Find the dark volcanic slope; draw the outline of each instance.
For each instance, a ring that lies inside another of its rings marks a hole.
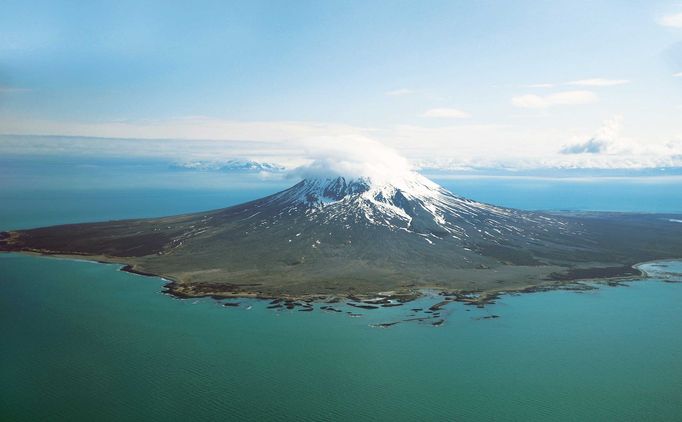
[[[387,183],[362,179],[348,180],[341,178],[304,180],[286,191],[252,202],[216,211],[164,218],[67,225],[4,233],[0,248],[4,250],[90,256],[99,259],[130,264],[138,271],[166,276],[176,281],[175,292],[193,295],[228,292],[301,295],[353,291],[369,293],[416,285],[472,290],[509,289],[580,277],[601,277],[632,274],[631,264],[654,259],[682,257],[682,225],[680,217],[660,215],[599,213],[535,213],[496,207],[458,197],[417,174],[410,174]]]

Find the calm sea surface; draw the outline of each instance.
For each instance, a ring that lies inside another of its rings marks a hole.
[[[682,284],[652,280],[629,283],[627,287],[605,287],[581,293],[562,291],[503,297],[498,303],[481,310],[454,303],[445,308],[446,323],[439,327],[417,322],[403,322],[385,330],[370,325],[407,319],[412,315],[408,308],[429,306],[438,300],[428,296],[407,306],[362,312],[354,318],[343,313],[272,311],[263,302],[243,300],[238,308],[227,308],[210,299],[177,300],[161,294],[162,280],[119,272],[118,266],[2,253],[0,260],[0,420],[17,421],[58,420],[80,421],[171,420],[529,420],[670,421],[682,419]],[[0,230],[69,222],[160,215],[214,208],[254,198],[275,189],[271,186],[237,189],[111,189],[105,190],[0,187]],[[627,202],[640,211],[681,211],[682,203],[665,199],[663,192],[650,202],[643,199],[662,187],[598,187],[592,199],[576,194],[566,207],[556,206],[549,186],[543,195],[519,184],[469,181],[461,192],[493,203],[496,190],[511,206],[526,199],[526,208],[609,208],[599,191],[643,196]],[[554,187],[565,192],[595,192],[583,186],[564,182]],[[647,267],[652,271],[682,273],[682,264],[673,262],[666,267]]]

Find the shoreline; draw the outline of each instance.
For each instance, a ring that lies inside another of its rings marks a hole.
[[[255,299],[280,303],[290,309],[294,307],[308,305],[313,302],[329,304],[344,301],[357,302],[356,305],[374,308],[397,306],[406,304],[424,296],[426,291],[430,291],[444,300],[435,305],[436,310],[450,302],[458,302],[482,308],[495,303],[502,296],[562,290],[573,291],[587,291],[599,288],[585,283],[599,284],[613,287],[624,286],[623,282],[644,281],[654,277],[639,267],[648,264],[654,264],[659,262],[682,261],[682,258],[671,258],[640,262],[628,267],[641,273],[624,276],[575,278],[547,280],[547,283],[503,289],[449,289],[443,286],[421,286],[417,288],[379,292],[336,294],[315,293],[294,295],[288,294],[273,294],[244,290],[231,292],[223,291],[191,292],[193,284],[180,282],[171,277],[136,269],[134,265],[104,256],[90,256],[83,254],[63,254],[31,250],[25,251],[2,251],[8,253],[13,253],[31,256],[69,260],[102,264],[118,265],[120,271],[145,277],[154,277],[164,282],[162,293],[177,299],[189,299],[210,298],[217,301],[229,299]],[[178,289],[183,284],[191,288],[186,290]]]

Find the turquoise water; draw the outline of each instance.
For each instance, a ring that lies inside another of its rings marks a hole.
[[[483,310],[453,303],[444,308],[445,324],[435,328],[428,323],[406,322],[382,330],[371,325],[407,319],[411,307],[427,307],[439,300],[428,296],[407,306],[370,311],[352,310],[363,315],[354,319],[343,313],[280,311],[266,309],[266,303],[243,300],[238,308],[224,307],[212,300],[178,300],[161,294],[162,280],[118,272],[118,266],[0,253],[0,420],[23,421],[48,420],[90,421],[169,420],[593,420],[682,420],[682,284],[651,280],[581,292],[558,291],[505,297]],[[0,184],[0,229],[93,220],[160,215],[214,208],[253,199],[276,189],[276,184],[262,183],[233,189],[165,187],[129,189],[114,186],[101,190],[81,187],[74,179],[74,187],[58,189],[38,183],[26,189]],[[527,208],[555,208],[556,199],[549,194],[534,196],[528,182],[473,181],[458,185],[481,199],[493,198],[497,192],[508,201],[525,202]],[[563,182],[560,192],[576,192],[571,207],[599,208],[606,204],[600,193],[608,189]],[[630,202],[641,211],[678,210],[681,202],[666,200],[646,202],[645,188],[615,185],[612,192],[630,192],[643,200]],[[662,278],[682,271],[682,263],[647,267],[647,271],[660,272]],[[581,197],[578,192],[593,192],[593,196]]]
[[[162,281],[117,271],[117,266],[9,254],[0,256],[0,310],[3,340],[0,344],[0,407],[4,420],[330,420],[679,420],[682,414],[682,344],[682,285],[651,281],[630,283],[628,287],[606,288],[580,293],[562,291],[504,297],[498,304],[482,310],[459,304],[447,305],[447,322],[439,328],[409,322],[386,329],[370,328],[370,323],[393,321],[408,311],[399,307],[365,312],[363,317],[350,318],[346,314],[268,310],[263,302],[245,301],[237,308],[226,308],[209,299],[179,300],[160,294]],[[425,298],[413,306],[433,305],[435,298]],[[476,319],[489,314],[501,315],[499,319]]]

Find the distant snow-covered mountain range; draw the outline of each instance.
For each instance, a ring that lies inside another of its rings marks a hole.
[[[185,171],[189,170],[200,171],[231,172],[268,172],[277,173],[285,171],[286,168],[277,164],[266,162],[262,162],[245,159],[231,159],[226,161],[204,161],[198,160],[183,162],[175,162],[170,165],[170,169]]]

